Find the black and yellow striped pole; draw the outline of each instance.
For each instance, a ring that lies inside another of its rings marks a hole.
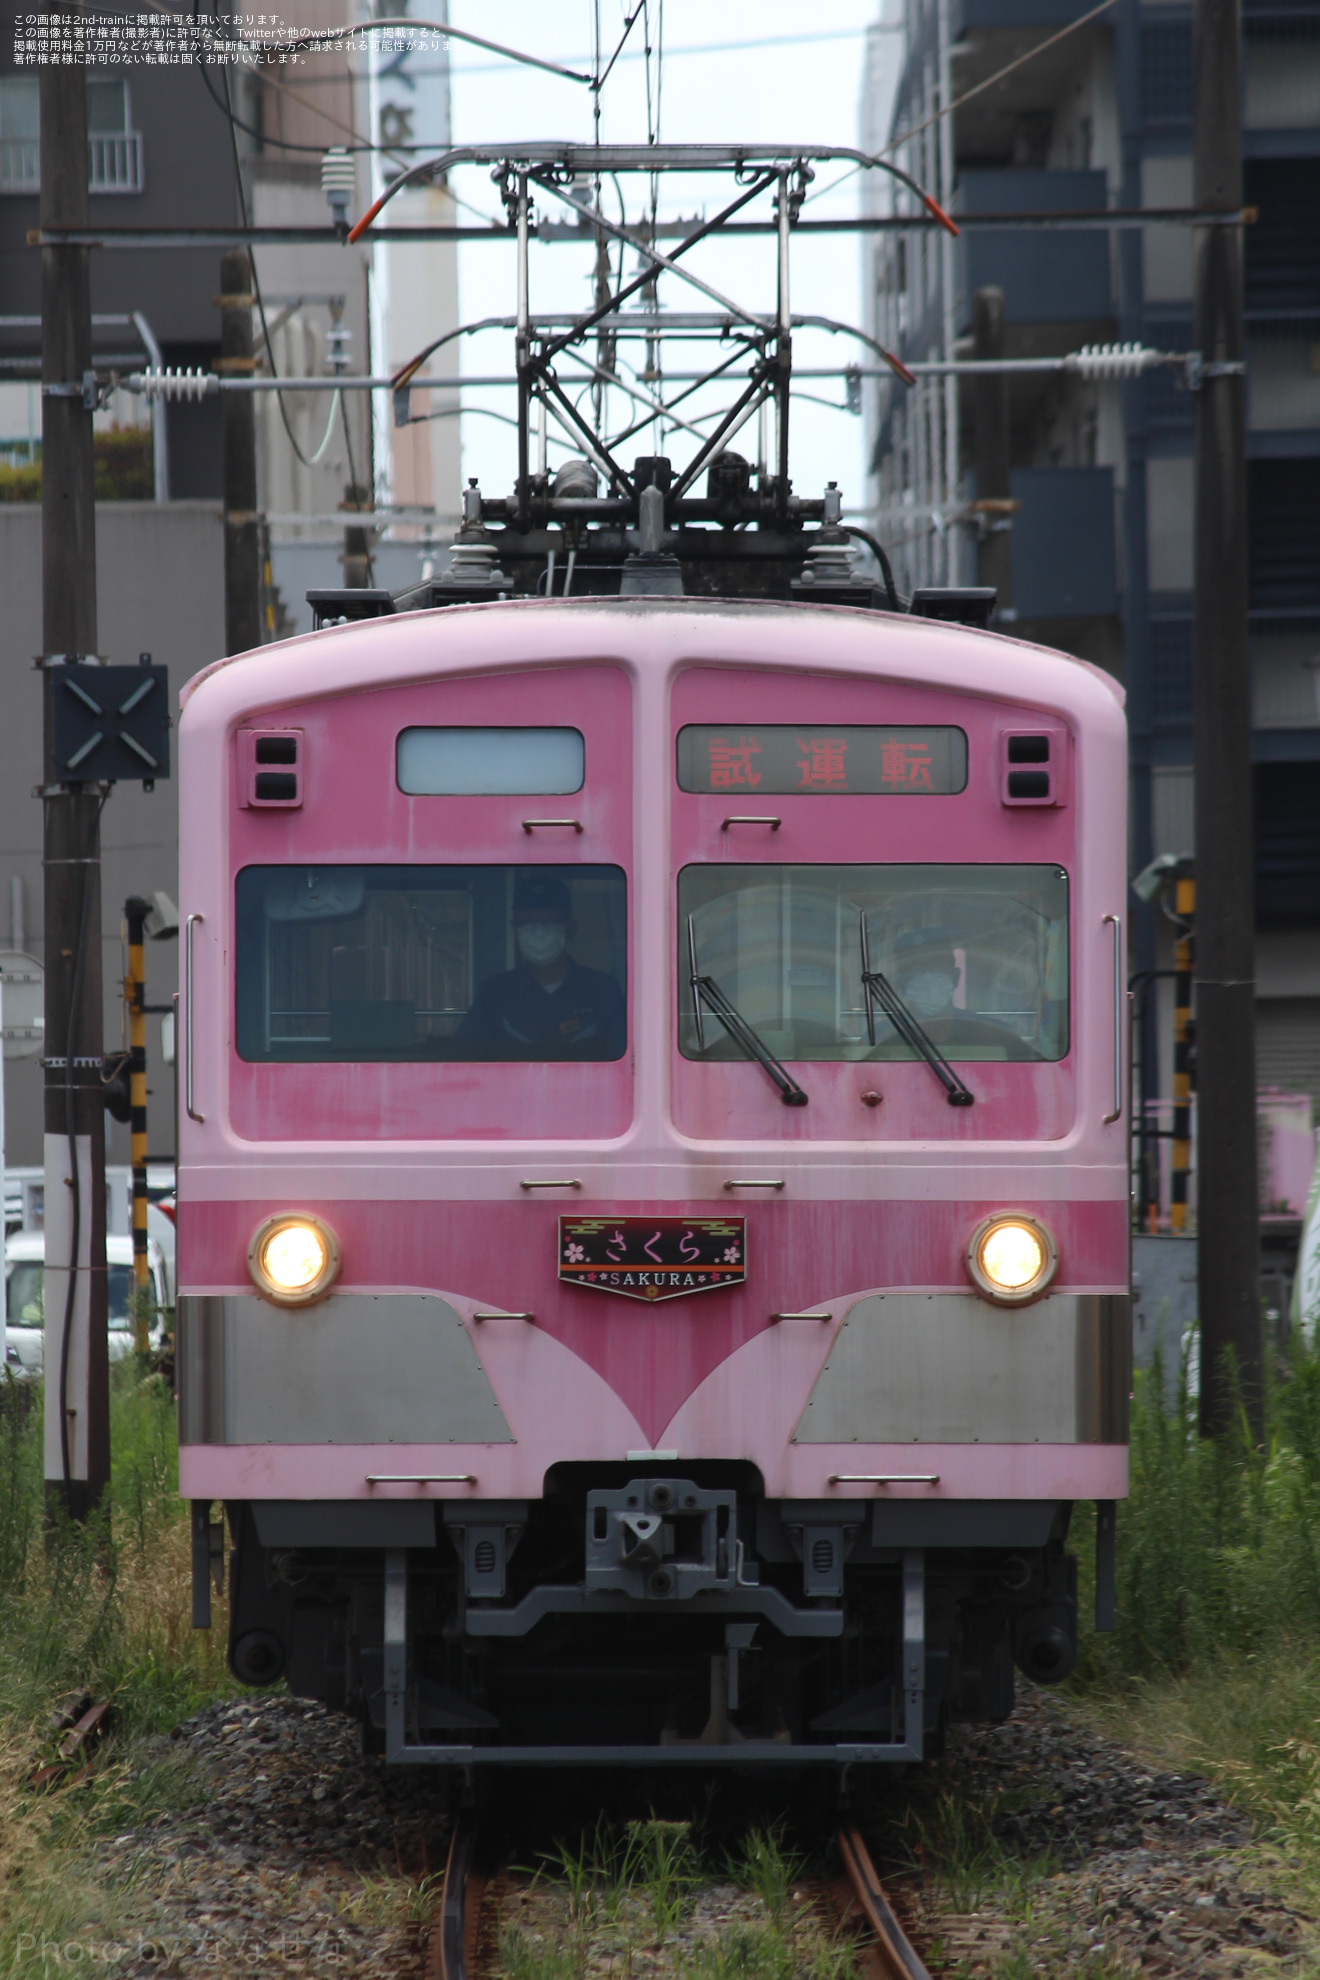
[[[147,1243],[147,1098],[146,1077],[144,924],[151,905],[141,897],[129,896],[124,907],[127,934],[128,968],[124,989],[128,1015],[132,1183],[132,1226],[135,1293],[134,1326],[136,1350],[145,1355],[149,1346],[149,1322],[145,1295],[150,1285]]]
[[[1193,922],[1195,913],[1196,885],[1194,877],[1185,876],[1177,878],[1174,889],[1174,911],[1179,930],[1174,949],[1175,1005],[1174,1017],[1173,1114],[1170,1227],[1178,1235],[1186,1231],[1189,1177],[1191,1168],[1192,1024],[1191,1012],[1194,948]]]

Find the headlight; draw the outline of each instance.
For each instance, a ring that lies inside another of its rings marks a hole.
[[[310,1304],[325,1295],[341,1269],[339,1247],[333,1232],[317,1217],[303,1213],[286,1213],[268,1218],[255,1231],[248,1250],[248,1269],[259,1291],[274,1302],[290,1306]]]
[[[981,1293],[998,1304],[1024,1304],[1045,1292],[1057,1271],[1057,1248],[1048,1230],[1033,1217],[1019,1213],[997,1213],[984,1219],[974,1230],[967,1249],[967,1262],[972,1279]]]

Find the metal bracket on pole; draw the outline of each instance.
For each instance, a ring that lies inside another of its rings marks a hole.
[[[42,383],[40,395],[44,398],[67,398],[80,400],[85,410],[94,411],[107,402],[113,387],[108,383],[101,387],[93,369],[86,369],[80,382],[66,382]]]
[[[1189,392],[1197,392],[1205,382],[1224,377],[1245,376],[1246,366],[1244,361],[1206,362],[1201,351],[1195,350],[1186,353],[1185,364],[1186,387]]]

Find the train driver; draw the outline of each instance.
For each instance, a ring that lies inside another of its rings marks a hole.
[[[533,874],[520,879],[513,895],[512,922],[518,961],[515,968],[484,980],[458,1031],[455,1045],[460,1056],[476,1059],[617,1059],[624,1053],[626,1038],[624,999],[614,977],[578,963],[568,950],[576,932],[568,887],[556,876]]]
[[[940,1051],[957,1056],[961,1049],[978,1058],[1034,1058],[1040,1055],[1002,1024],[959,1007],[954,1002],[961,972],[954,951],[942,930],[922,927],[901,933],[894,942],[893,981],[898,995]],[[881,1041],[877,1056],[908,1056],[908,1048],[895,1035]]]

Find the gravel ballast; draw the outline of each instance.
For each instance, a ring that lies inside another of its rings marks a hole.
[[[1152,1769],[1115,1742],[1080,1726],[1057,1699],[1020,1683],[1018,1707],[1007,1724],[955,1733],[941,1771],[948,1789],[985,1809],[995,1843],[1027,1873],[1023,1883],[990,1884],[970,1915],[944,1910],[937,1889],[917,1901],[929,1944],[941,1943],[947,1971],[989,1972],[1007,1948],[1040,1974],[1113,1972],[1205,1980],[1242,1980],[1262,1972],[1314,1973],[1317,1925],[1268,1889],[1248,1822],[1202,1777]]]
[[[936,1883],[903,1891],[904,1908],[934,1972],[989,1976],[1010,1960],[1012,1973],[1242,1980],[1266,1972],[1304,1975],[1318,1970],[1316,1925],[1269,1889],[1247,1822],[1202,1778],[1150,1769],[1117,1744],[1080,1726],[1055,1699],[1025,1687],[1014,1717],[1004,1726],[954,1733],[947,1758],[927,1771],[922,1791],[946,1792],[988,1818],[995,1862],[973,1876],[974,1898],[955,1905]],[[106,1964],[125,1978],[220,1976],[222,1980],[338,1975],[374,1980],[422,1980],[427,1922],[443,1866],[446,1800],[436,1777],[362,1757],[355,1727],[318,1707],[277,1695],[209,1707],[147,1753],[148,1762],[176,1755],[197,1795],[186,1813],[163,1816],[105,1846],[104,1863],[149,1898],[149,1934]],[[709,1911],[715,1890],[736,1912],[739,1895],[713,1883],[695,1902]],[[883,1799],[900,1807],[905,1791],[896,1783]],[[663,1957],[647,1965],[658,1974],[673,1966]]]
[[[382,1760],[362,1758],[356,1726],[318,1706],[280,1696],[257,1696],[207,1709],[156,1744],[150,1760],[178,1753],[196,1779],[200,1801],[188,1814],[159,1818],[147,1828],[116,1839],[107,1852],[113,1864],[155,1892],[150,1936],[129,1952],[117,1969],[127,1976],[220,1976],[222,1980],[331,1974],[378,1980],[419,1973],[428,1880],[444,1867],[433,1852],[444,1843],[444,1799],[437,1779],[420,1771],[387,1769]]]

